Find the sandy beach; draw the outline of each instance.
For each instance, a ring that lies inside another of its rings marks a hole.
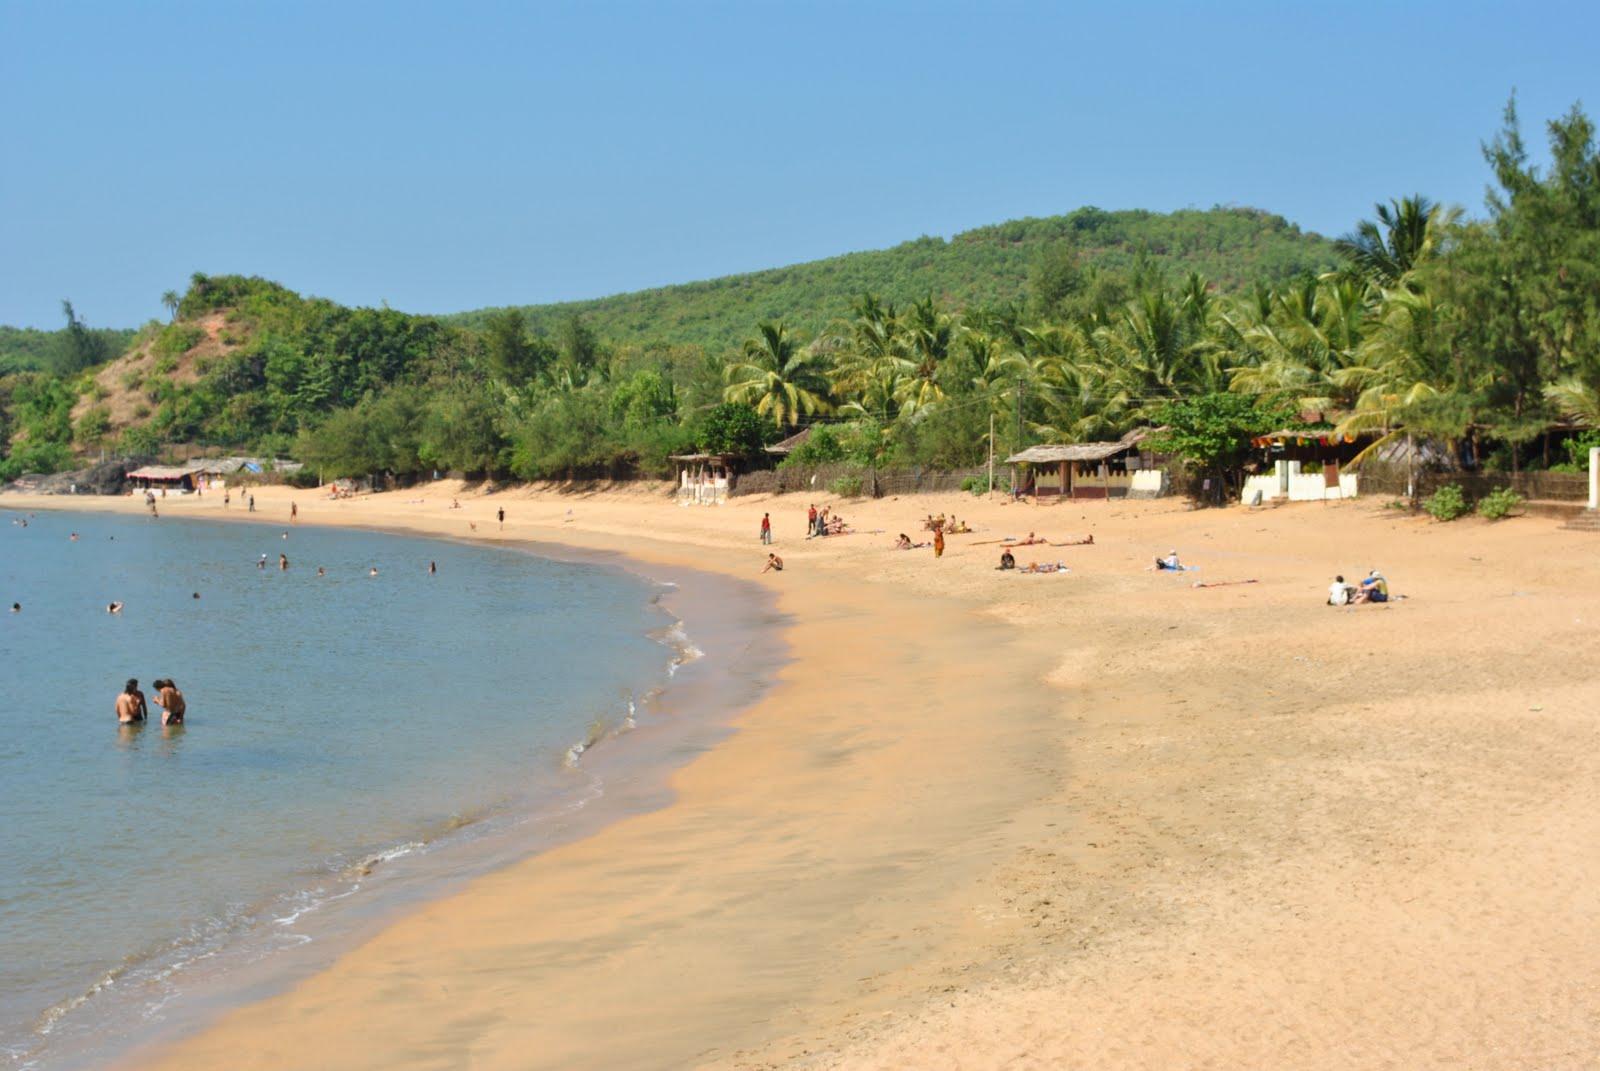
[[[138,1068],[1239,1068],[1592,1068],[1600,1054],[1600,693],[1592,667],[1600,608],[1600,538],[1540,517],[1438,524],[1364,500],[1263,510],[1188,510],[1180,500],[1023,506],[960,495],[836,502],[859,534],[805,541],[805,498],[755,496],[715,508],[678,509],[659,486],[578,493],[516,488],[489,495],[446,482],[340,502],[310,491],[258,489],[255,519],[316,525],[376,526],[463,539],[553,542],[748,578],[775,592],[792,658],[734,734],[672,776],[673,802],[507,868],[406,916],[323,971],[276,996],[226,1013],[199,1035],[135,1055]],[[1095,545],[1019,548],[1018,561],[1064,561],[1067,575],[998,574],[999,538],[1032,531],[1059,542],[1093,533]],[[1333,573],[1355,579],[1376,565],[1403,599],[1379,608],[1322,605]],[[971,522],[942,557],[890,547],[940,511]],[[144,509],[141,502],[4,496],[3,507]],[[768,510],[787,569],[762,575],[758,523]],[[162,501],[163,517],[224,515],[215,495]],[[1172,547],[1200,571],[1167,577],[1146,566]]]

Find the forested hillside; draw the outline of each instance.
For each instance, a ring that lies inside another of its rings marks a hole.
[[[797,331],[813,333],[845,315],[864,292],[901,306],[931,296],[954,312],[1024,300],[1042,261],[1072,259],[1083,269],[1126,278],[1143,257],[1174,277],[1197,271],[1226,293],[1283,282],[1299,274],[1323,272],[1336,262],[1331,241],[1302,231],[1279,216],[1251,209],[1221,208],[1167,214],[1082,208],[1068,215],[1014,221],[964,232],[949,240],[926,237],[884,250],[854,253],[803,264],[591,300],[520,307],[532,332],[553,337],[570,316],[580,315],[599,336],[616,343],[660,342],[700,346],[710,350],[737,348],[757,321],[783,318]],[[484,324],[492,308],[445,317],[472,327]]]
[[[1141,425],[1172,425],[1174,449],[1205,465],[1307,409],[1337,414],[1337,434],[1427,439],[1466,466],[1571,465],[1600,437],[1600,161],[1593,124],[1579,108],[1547,125],[1551,163],[1536,168],[1509,107],[1505,126],[1483,151],[1494,183],[1483,219],[1414,195],[1382,202],[1337,243],[1301,233],[1278,218],[1248,211],[1107,214],[1090,209],[791,268],[571,306],[491,310],[452,319],[337,305],[256,277],[195,275],[185,294],[164,297],[174,321],[146,324],[123,356],[104,364],[104,341],[73,314],[47,367],[0,375],[0,478],[65,469],[99,451],[150,456],[179,443],[297,458],[325,477],[439,471],[521,478],[666,474],[672,452],[698,448],[760,456],[760,445],[802,426],[825,425],[791,461],[958,467],[983,459],[992,422],[1001,452],[1034,443],[1111,439]]]

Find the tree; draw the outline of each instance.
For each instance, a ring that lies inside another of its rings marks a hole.
[[[66,321],[64,350],[61,361],[61,371],[68,375],[105,362],[109,357],[108,347],[104,338],[88,328],[76,314],[70,301],[62,300],[62,308]]]
[[[758,336],[745,341],[743,359],[728,366],[725,373],[727,385],[724,395],[725,401],[749,404],[781,430],[793,427],[801,417],[828,411],[828,383],[812,352],[798,343],[782,322],[758,323]]]
[[[1435,251],[1443,224],[1453,219],[1454,214],[1442,214],[1440,206],[1419,194],[1374,206],[1377,220],[1360,220],[1355,230],[1338,239],[1335,244],[1337,250],[1350,260],[1357,274],[1380,287],[1393,288]]]
[[[162,294],[161,299],[162,305],[167,309],[170,320],[176,320],[181,300],[180,295],[174,290],[169,289]]]
[[[538,377],[555,355],[547,343],[529,337],[524,314],[520,309],[508,308],[490,315],[485,323],[483,334],[486,355],[490,368],[496,376],[512,386],[522,386]]]
[[[1211,501],[1222,501],[1231,489],[1240,485],[1241,466],[1249,455],[1252,438],[1279,428],[1293,419],[1293,412],[1286,408],[1259,407],[1254,399],[1237,394],[1209,393],[1165,404],[1153,416],[1168,429],[1150,442],[1149,447],[1158,452],[1173,453],[1189,461],[1210,480]]]
[[[1069,244],[1061,242],[1046,247],[1036,263],[1030,282],[1031,305],[1040,317],[1064,319],[1069,313],[1073,302],[1084,289],[1085,282],[1084,273],[1076,250]]]
[[[765,443],[766,425],[755,408],[743,403],[723,403],[709,412],[702,423],[699,438],[700,448],[709,453],[748,456],[757,454]]]

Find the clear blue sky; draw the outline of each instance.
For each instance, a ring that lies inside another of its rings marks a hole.
[[[162,313],[158,296],[196,271],[256,273],[337,301],[427,312],[579,298],[790,263],[1084,205],[1161,210],[1226,203],[1259,206],[1323,233],[1341,233],[1380,200],[1417,191],[1479,211],[1487,174],[1478,152],[1514,86],[1530,141],[1542,144],[1542,123],[1579,100],[1600,113],[1600,4],[1224,4],[662,4],[70,3],[0,1],[0,322],[55,327],[65,297],[93,324],[131,326]]]

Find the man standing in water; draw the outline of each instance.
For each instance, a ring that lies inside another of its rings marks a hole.
[[[144,694],[139,690],[137,679],[129,679],[126,683],[123,693],[119,694],[115,703],[115,710],[120,724],[133,724],[145,722],[147,715],[147,707]]]
[[[170,679],[155,680],[154,686],[157,690],[153,700],[163,709],[162,726],[183,724],[186,711],[186,703],[182,694],[176,687],[174,682]]]

